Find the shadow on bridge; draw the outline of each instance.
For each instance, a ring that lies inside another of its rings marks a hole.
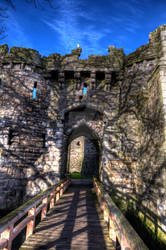
[[[41,249],[55,249],[61,250],[78,249],[86,249],[90,250],[95,249],[100,249],[104,250],[109,249],[113,249],[110,240],[107,239],[108,235],[108,231],[104,223],[105,222],[101,220],[101,216],[98,210],[97,205],[89,187],[85,186],[84,187],[72,186],[57,203],[54,209],[50,211],[46,219],[39,224],[36,229],[34,234],[26,241],[20,249],[23,249],[29,246],[33,247],[32,249],[38,250]]]

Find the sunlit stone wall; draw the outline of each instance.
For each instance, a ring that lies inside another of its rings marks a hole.
[[[63,56],[56,54],[41,58],[38,52],[30,49],[18,48],[11,48],[9,54],[7,45],[0,46],[0,83],[1,87],[0,96],[0,122],[1,126],[0,137],[0,208],[5,209],[17,205],[22,200],[32,196],[49,186],[57,182],[60,178],[64,177],[69,169],[69,157],[68,150],[70,143],[81,136],[87,137],[90,141],[94,140],[97,147],[99,177],[107,189],[114,189],[124,197],[128,195],[136,201],[136,206],[140,208],[145,207],[159,222],[164,229],[165,225],[166,198],[164,189],[165,175],[165,102],[165,85],[166,79],[165,56],[166,26],[160,26],[157,30],[151,33],[149,43],[139,48],[134,52],[126,56],[122,49],[118,49],[113,46],[109,47],[108,56],[99,56],[93,55],[86,59],[79,59],[81,48],[73,49],[71,54]],[[72,153],[78,155],[77,145],[73,144]],[[34,85],[37,81],[36,98],[33,98]],[[84,145],[84,154],[90,149]],[[89,163],[87,168],[89,172],[91,163]],[[77,165],[77,161],[73,164]]]

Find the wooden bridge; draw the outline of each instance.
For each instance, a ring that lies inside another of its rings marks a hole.
[[[0,220],[0,232],[1,236],[0,243],[0,249],[7,250],[13,249],[28,250],[34,249],[35,250],[45,249],[72,250],[70,249],[81,250],[111,250],[116,249],[129,250],[133,249],[138,250],[143,250],[148,249],[111,199],[100,183],[94,180],[93,189],[86,185],[69,186],[72,180],[68,179],[65,182],[61,182],[45,191],[44,193],[40,194]],[[12,243],[16,236],[26,227],[26,239],[22,245],[18,247],[14,246],[12,248]],[[41,212],[41,221],[35,228],[35,219]],[[64,191],[68,188],[67,192]],[[47,214],[48,207],[49,209]]]

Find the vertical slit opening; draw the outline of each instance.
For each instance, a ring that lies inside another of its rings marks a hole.
[[[69,80],[74,79],[74,71],[67,71],[63,72],[65,73],[65,80]]]
[[[1,77],[0,80],[0,94],[3,94],[3,87]]]
[[[105,80],[105,72],[99,71],[97,71],[96,74],[96,80],[100,80],[99,81]]]
[[[46,136],[43,132],[42,136],[42,140],[43,144],[42,147],[45,148],[45,146],[46,138],[45,140]]]
[[[8,145],[11,145],[12,143],[13,136],[14,130],[13,129],[9,129],[8,140]]]
[[[34,84],[33,93],[33,99],[36,99],[37,86],[37,82],[35,80]]]
[[[83,90],[83,95],[86,95],[87,93],[87,85],[88,84],[84,83]]]
[[[80,75],[81,77],[81,78],[85,79],[86,78],[90,78],[90,72],[88,71],[81,71]]]

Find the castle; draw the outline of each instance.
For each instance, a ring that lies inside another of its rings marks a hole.
[[[109,47],[107,56],[90,55],[88,59],[79,59],[81,48],[74,49],[71,53],[66,55],[52,54],[47,57],[41,57],[37,51],[30,49],[15,47],[9,49],[7,45],[0,45],[0,210],[9,209],[18,206],[20,202],[33,196],[42,190],[55,183],[69,172],[76,171],[92,176],[97,175],[107,189],[111,188],[116,190],[125,196],[129,195],[135,199],[138,207],[143,206],[157,221],[160,226],[166,231],[166,147],[166,25],[162,25],[149,35],[149,42],[126,57],[122,49],[118,49],[113,46]]]

